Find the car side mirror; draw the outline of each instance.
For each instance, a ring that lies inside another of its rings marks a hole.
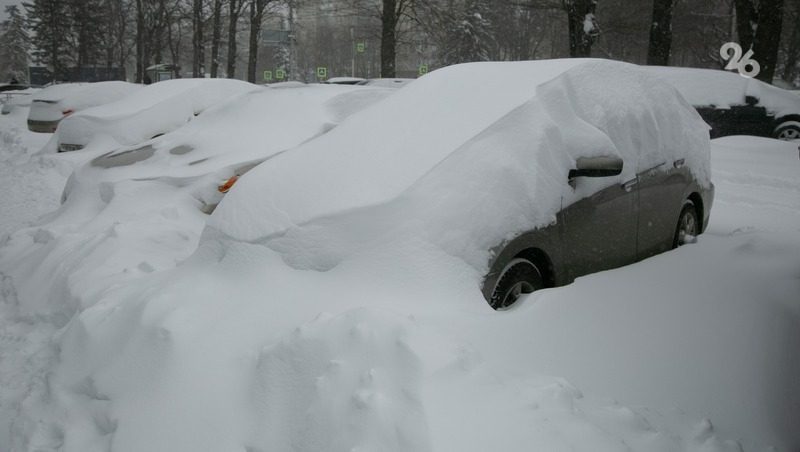
[[[598,157],[581,157],[576,160],[576,168],[569,171],[568,179],[571,182],[578,177],[607,177],[619,175],[622,171],[623,167],[623,160],[618,157],[610,156],[602,156]]]

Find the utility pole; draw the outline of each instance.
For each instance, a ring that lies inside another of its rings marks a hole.
[[[354,35],[354,27],[350,26],[351,48],[351,53],[352,57],[351,62],[351,77],[355,77],[355,69],[356,49],[356,45]]]

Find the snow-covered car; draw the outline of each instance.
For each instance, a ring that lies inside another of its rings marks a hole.
[[[441,247],[447,255],[461,258],[483,275],[482,294],[494,309],[508,308],[521,294],[540,288],[567,284],[578,276],[635,262],[691,240],[706,228],[713,197],[709,168],[710,142],[705,122],[674,88],[634,65],[600,60],[557,60],[513,63],[473,63],[440,69],[418,80],[371,109],[356,114],[328,134],[262,164],[243,177],[209,220],[209,226],[227,237],[280,250],[286,263],[323,271],[371,244],[392,242],[410,236]]]
[[[785,140],[800,139],[800,98],[785,90],[765,83],[755,79],[743,77],[736,73],[718,70],[666,67],[645,67],[646,70],[674,86],[698,111],[703,118],[711,127],[711,138],[733,135],[747,135],[769,137]]]
[[[243,81],[227,79],[176,79],[156,83],[143,88],[132,95],[113,102],[84,110],[73,114],[63,120],[56,131],[59,152],[73,151],[82,149],[98,135],[105,135],[110,137],[117,143],[124,146],[137,144],[176,129],[190,121],[210,107],[249,91],[261,89],[257,86]]]
[[[367,80],[359,77],[346,77],[333,77],[328,79],[323,83],[330,84],[336,84],[351,85],[361,84]]]
[[[15,108],[22,107],[30,107],[32,98],[34,94],[35,94],[42,90],[38,88],[25,88],[20,90],[7,90],[0,93],[0,103],[2,106],[0,109],[0,113],[4,114],[10,114]]]
[[[360,81],[357,84],[359,85],[381,87],[392,88],[400,88],[415,80],[414,79],[408,78],[374,78]]]
[[[177,130],[139,144],[123,147],[100,155],[72,175],[62,195],[62,203],[72,198],[74,190],[89,190],[93,192],[128,181],[154,181],[190,191],[196,205],[203,212],[210,213],[237,178],[263,161],[327,132],[349,116],[393,94],[395,90],[380,88],[334,85],[277,84],[269,87],[255,87],[212,108]],[[138,123],[128,120],[128,127],[139,127]]]
[[[14,83],[3,83],[1,84],[0,85],[0,93],[4,93],[8,91],[15,91],[24,90],[30,88],[30,86],[24,84]]]
[[[141,85],[118,81],[111,81],[107,82],[87,83],[73,83],[53,85],[42,90],[33,97],[27,123],[30,131],[43,133],[53,133],[62,119],[78,111],[118,100],[141,89]]]

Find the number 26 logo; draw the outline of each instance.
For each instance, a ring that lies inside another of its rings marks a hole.
[[[729,60],[725,68],[727,70],[737,70],[741,76],[751,78],[756,77],[760,72],[760,64],[756,61],[752,59],[754,52],[750,50],[742,56],[743,50],[741,46],[734,42],[727,42],[720,49],[720,56],[725,60]]]

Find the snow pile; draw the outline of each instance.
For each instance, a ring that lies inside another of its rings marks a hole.
[[[0,244],[6,233],[10,234],[38,217],[55,209],[58,205],[58,197],[66,179],[72,168],[58,161],[45,157],[31,157],[49,140],[49,135],[29,132],[26,125],[28,108],[21,105],[14,108],[9,114],[0,116],[0,190],[4,199],[0,213]]]
[[[741,76],[736,73],[718,70],[668,67],[643,67],[650,73],[675,86],[688,102],[695,106],[711,106],[726,109],[734,105],[745,105],[746,96],[752,96],[759,100],[758,106],[766,107],[768,112],[779,118],[786,115],[800,115],[800,100],[789,95],[787,91],[764,83],[758,80]]]
[[[683,158],[701,183],[709,183],[708,131],[694,109],[676,95],[674,89],[630,65],[599,60],[572,60],[545,62],[467,64],[446,68],[421,78],[382,103],[358,113],[330,133],[259,166],[241,180],[211,218],[209,225],[234,239],[249,241],[266,241],[285,254],[288,261],[305,268],[325,269],[363,246],[381,246],[388,236],[425,237],[484,272],[490,249],[520,233],[552,222],[558,210],[606,186],[624,183],[645,170]],[[580,156],[620,156],[626,163],[621,176],[582,182],[575,191],[567,183],[568,173]]]
[[[84,110],[64,119],[57,129],[56,134],[60,143],[76,144],[86,145],[91,141],[95,135],[103,134],[111,136],[119,145],[132,145],[173,130],[188,122],[210,107],[244,93],[259,89],[256,85],[241,81],[224,79],[176,79],[153,84],[143,88],[134,94],[113,102]]]

